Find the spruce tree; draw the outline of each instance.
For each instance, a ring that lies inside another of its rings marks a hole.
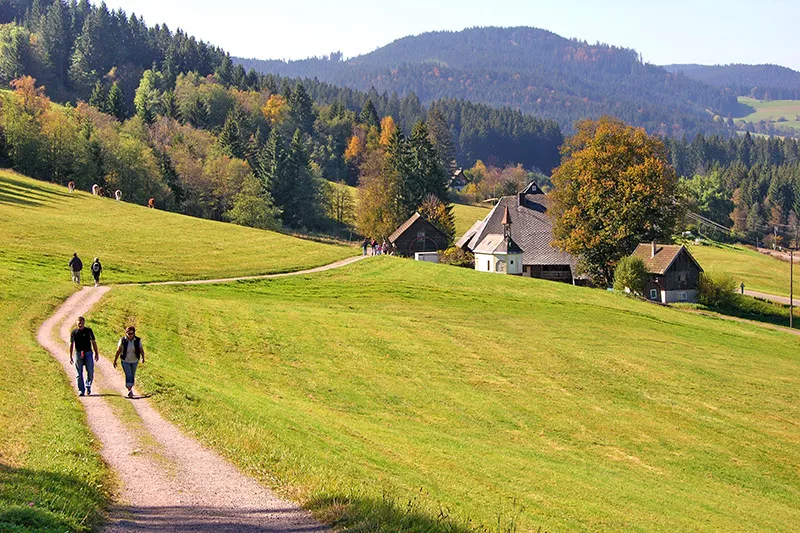
[[[298,83],[294,90],[291,93],[288,101],[290,108],[290,114],[296,127],[301,133],[308,134],[312,134],[315,117],[312,102],[302,83]]]
[[[218,137],[218,143],[223,152],[232,157],[244,159],[247,151],[247,140],[244,113],[239,106],[235,106],[229,111],[222,129]]]
[[[123,93],[119,86],[118,82],[115,81],[109,91],[106,104],[106,112],[110,114],[121,121],[125,118],[125,110]]]
[[[105,87],[102,81],[98,80],[95,84],[88,102],[91,106],[103,112],[107,112],[107,100],[108,98]]]
[[[367,126],[367,129],[374,126],[380,131],[380,119],[373,103],[371,99],[367,99],[359,116],[359,122]]]
[[[68,16],[67,9],[62,0],[56,0],[47,12],[43,19],[40,32],[41,36],[41,43],[47,63],[51,66],[57,78],[61,84],[67,84],[70,56],[70,49],[72,44],[70,36],[70,21]]]
[[[456,163],[456,149],[454,141],[446,120],[443,114],[438,108],[435,107],[429,112],[426,124],[428,129],[429,136],[443,167],[451,173],[455,171]]]

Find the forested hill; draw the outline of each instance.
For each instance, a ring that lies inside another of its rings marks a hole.
[[[674,64],[664,67],[672,73],[682,72],[686,77],[722,88],[730,89],[740,96],[748,96],[762,100],[800,99],[800,72],[781,66],[768,64],[754,65],[737,64],[723,65]]]
[[[416,93],[424,104],[442,98],[461,98],[494,106],[508,106],[543,117],[555,119],[568,132],[577,119],[612,114],[630,123],[646,127],[651,132],[675,136],[724,131],[727,127],[723,119],[736,109],[736,99],[733,93],[642,62],[634,50],[564,38],[544,30],[526,27],[508,28],[469,28],[459,32],[433,32],[398,40],[373,52],[343,61],[341,54],[290,62],[235,59],[239,64],[267,73],[313,78],[362,90],[374,88],[379,92]]]

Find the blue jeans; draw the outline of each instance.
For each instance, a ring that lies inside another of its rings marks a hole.
[[[136,371],[138,366],[138,362],[130,363],[122,361],[122,366],[125,376],[125,384],[126,388],[130,389],[134,386],[135,376]]]
[[[90,351],[85,351],[82,358],[80,352],[75,353],[74,358],[74,363],[76,371],[77,386],[81,393],[85,393],[85,388],[91,388],[94,374],[94,354]],[[86,379],[84,382],[83,372],[85,367],[86,373]]]

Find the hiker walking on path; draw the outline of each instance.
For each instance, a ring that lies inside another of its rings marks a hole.
[[[90,269],[94,279],[95,288],[99,285],[99,280],[102,269],[102,266],[99,260],[99,258],[95,257]]]
[[[125,375],[125,385],[128,390],[127,397],[132,398],[134,397],[132,389],[134,385],[136,372],[139,362],[144,366],[145,359],[145,355],[140,338],[135,335],[135,327],[129,326],[126,330],[125,336],[120,339],[113,363],[114,368],[117,368],[117,360],[121,358],[122,367]]]
[[[369,244],[369,242],[368,238],[365,238],[363,242],[361,248],[362,246],[363,254],[361,255],[366,256],[367,254],[367,248]]]
[[[77,253],[74,253],[72,258],[69,262],[69,266],[72,276],[72,281],[78,284],[82,283],[81,282],[81,271],[83,267],[82,261],[80,259],[77,255]]]
[[[91,390],[94,374],[94,363],[99,359],[99,355],[94,335],[92,329],[85,327],[85,319],[81,315],[77,320],[77,328],[71,332],[69,353],[70,355],[70,363],[75,365],[77,384],[80,396],[91,395]],[[84,381],[84,368],[86,372],[86,378]]]

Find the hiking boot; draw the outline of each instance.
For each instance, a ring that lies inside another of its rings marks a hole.
[[[132,390],[129,390],[127,396],[129,398],[133,398],[134,394],[133,394]]]
[[[80,391],[79,394],[80,397],[85,396],[85,392],[84,391]]]
[[[91,395],[91,387],[87,387],[86,391],[86,395]]]

